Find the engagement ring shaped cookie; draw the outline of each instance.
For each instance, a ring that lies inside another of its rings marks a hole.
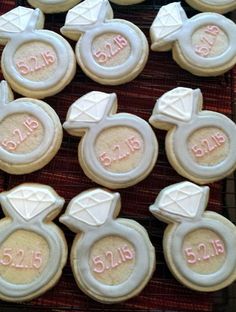
[[[113,12],[108,0],[85,0],[69,11],[66,17],[65,25],[61,30],[62,34],[74,40],[78,40],[76,47],[76,55],[78,63],[85,74],[98,83],[109,85],[116,85],[128,82],[132,80],[138,76],[145,66],[148,56],[149,51],[146,37],[138,27],[128,21],[120,19],[113,19]]]
[[[71,252],[71,264],[74,276],[78,285],[84,292],[95,300],[106,303],[114,303],[123,301],[137,295],[146,285],[150,279],[155,267],[155,252],[145,229],[139,224],[132,220],[120,218],[116,219],[120,209],[120,197],[118,193],[112,193],[99,189],[93,189],[84,192],[72,199],[64,215],[59,220],[66,225],[74,232],[78,233],[74,240]]]
[[[236,9],[236,1],[234,0],[190,0],[186,0],[187,3],[191,6],[197,10],[202,11],[210,12],[214,12],[221,13],[221,14],[226,13],[232,11]]]
[[[33,7],[41,9],[44,13],[57,13],[67,11],[71,8],[73,7],[81,1],[82,0],[27,0],[29,4],[31,4]]]
[[[220,14],[214,13],[200,13],[189,19],[187,17],[180,3],[175,2],[161,7],[150,29],[150,34],[152,43],[151,48],[154,51],[166,51],[172,49],[174,60],[183,68],[196,75],[203,76],[215,76],[220,75],[232,68],[236,62],[236,26],[234,22]]]
[[[47,30],[42,30],[44,22],[43,13],[38,9],[31,9],[19,6],[0,17],[0,43],[6,45],[2,53],[1,64],[2,71],[5,78],[9,83],[13,90],[25,96],[36,98],[43,98],[54,95],[59,92],[71,81],[74,76],[76,68],[76,63],[74,54],[72,49],[68,42],[61,36],[54,32]]]
[[[179,174],[199,184],[207,184],[221,179],[227,176],[236,169],[236,127],[235,123],[224,115],[213,111],[202,110],[202,95],[199,89],[193,90],[188,88],[178,87],[166,93],[161,97],[157,101],[150,119],[150,123],[155,127],[162,129],[168,130],[165,145],[168,159],[172,166]]]
[[[117,99],[116,94],[111,94],[95,91],[87,94],[76,101],[70,108],[67,114],[66,121],[63,126],[71,135],[82,136],[78,149],[79,161],[82,168],[87,176],[98,184],[111,188],[124,188],[135,184],[142,180],[149,174],[156,162],[158,151],[158,144],[153,131],[147,122],[140,118],[132,114],[124,113],[115,114],[117,110]]]
[[[203,212],[208,202],[209,187],[201,187],[189,182],[182,182],[165,188],[159,194],[154,204],[150,207],[150,211],[159,219],[169,224],[165,231],[163,241],[163,246],[165,258],[170,270],[177,279],[186,286],[198,291],[215,291],[226,287],[236,280],[236,252],[235,248],[236,242],[236,228],[229,220],[217,213],[209,211]]]
[[[13,99],[13,95],[5,80],[0,83],[0,169],[12,174],[23,174],[32,172],[42,168],[53,158],[61,146],[62,138],[62,127],[59,118],[53,109],[46,103],[37,99],[27,98],[19,98],[16,100]]]
[[[67,258],[67,247],[63,233],[52,221],[60,211],[65,201],[51,188],[45,185],[37,184],[23,184],[6,192],[0,193],[0,202],[6,217],[0,220],[0,298],[3,300],[19,302],[32,299],[42,294],[49,289],[54,286],[60,277]]]

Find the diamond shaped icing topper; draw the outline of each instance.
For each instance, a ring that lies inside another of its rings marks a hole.
[[[193,91],[192,89],[188,88],[178,87],[166,93],[158,100],[157,105],[157,113],[160,113],[169,117],[173,117],[176,119],[183,121],[190,121],[194,110]]]
[[[111,95],[106,93],[95,91],[94,91],[87,94],[79,99],[72,105],[67,117],[67,121],[72,121],[91,122],[95,122],[100,121],[103,117],[105,113],[108,104],[110,100]]]
[[[168,187],[164,190],[162,195],[158,204],[158,209],[164,213],[176,215],[192,219],[196,217],[198,213],[200,208],[202,208],[203,203],[202,201],[204,197],[204,193],[203,188],[196,185],[190,182],[184,182],[175,185],[172,187]]]
[[[18,6],[0,17],[0,31],[5,32],[3,31],[10,32],[15,32],[15,33],[24,31],[28,24],[34,12],[34,10],[20,6]]]
[[[151,27],[152,30],[155,34],[155,40],[157,40],[161,39],[174,32],[181,28],[183,24],[183,21],[180,14],[181,8],[180,3],[176,2],[166,5],[161,7]]]
[[[89,225],[94,226],[99,226],[104,224],[110,215],[110,211],[112,206],[111,204],[114,198],[112,194],[102,190],[97,189],[88,193],[79,195],[69,208],[69,214],[75,218]]]
[[[40,214],[48,208],[54,203],[56,202],[56,199],[49,190],[45,188],[35,187],[24,186],[20,186],[12,191],[8,192],[7,196],[6,196],[14,210],[23,218],[28,221],[29,220]]]
[[[84,1],[68,11],[66,18],[65,25],[68,26],[73,26],[77,25],[79,26],[86,25],[90,25],[96,23],[99,17],[103,3],[107,2],[107,0],[86,0]]]

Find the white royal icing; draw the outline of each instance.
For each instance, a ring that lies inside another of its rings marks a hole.
[[[190,182],[185,182],[178,184],[172,188],[168,188],[163,191],[161,199],[159,202],[159,208],[161,211],[189,218],[194,218],[198,213],[199,209],[202,205],[202,199],[205,194],[202,188]],[[155,209],[151,211],[155,214]]]
[[[110,99],[110,94],[108,94],[101,92],[95,91],[87,94],[81,98],[76,101],[71,107],[68,113],[67,118],[68,121],[74,121],[95,122],[100,121],[103,117],[107,108],[107,105]]]
[[[87,0],[76,6],[70,10],[69,11],[66,17],[65,25],[67,26],[78,25],[76,26],[86,25],[90,25],[96,23],[99,18],[100,13],[104,2],[105,4],[106,0]]]
[[[180,13],[181,9],[181,7],[179,3],[174,2],[167,5],[161,7],[151,27],[151,31],[155,34],[155,40],[157,40],[161,39],[174,32],[181,28],[183,24],[183,20]]]
[[[28,187],[23,185],[18,187],[17,189],[13,189],[13,191],[8,192],[7,196],[6,196],[10,203],[13,207],[25,220],[29,220],[33,218],[41,213],[54,203],[57,202],[55,198],[48,189],[42,189],[38,187]]]
[[[13,9],[0,17],[0,31],[7,32],[20,32],[24,31],[28,24],[34,12],[34,10],[20,6],[18,7]]]
[[[191,119],[193,111],[194,111],[193,94],[193,90],[188,88],[179,87],[172,90],[164,94],[158,101],[158,108],[157,106],[158,113],[171,117],[173,117],[182,121],[188,121]]]
[[[99,226],[105,223],[110,213],[111,206],[112,200],[115,198],[112,194],[102,190],[98,189],[92,191],[88,194],[84,194],[79,197],[73,202],[68,211],[68,214],[85,223],[89,225],[95,226]]]

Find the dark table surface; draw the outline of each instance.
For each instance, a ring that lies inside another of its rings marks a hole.
[[[156,249],[157,265],[156,270],[150,282],[140,295],[121,304],[111,305],[106,305],[95,302],[80,291],[75,283],[68,260],[59,283],[52,289],[40,297],[30,302],[19,304],[8,303],[0,301],[0,312],[22,311],[32,311],[36,312],[47,311],[125,311],[156,311],[231,311],[230,306],[235,303],[235,284],[221,291],[210,293],[196,292],[186,288],[176,281],[169,271],[164,260],[162,245],[162,236],[166,225],[152,217],[148,211],[149,206],[155,199],[160,190],[166,186],[177,182],[184,181],[171,167],[167,160],[164,150],[165,131],[155,130],[159,143],[160,150],[157,163],[151,174],[143,181],[135,186],[120,190],[122,202],[121,217],[135,219],[147,229],[151,240]],[[222,113],[233,119],[235,114],[236,88],[236,68],[221,76],[213,78],[206,78],[196,77],[178,67],[172,59],[170,52],[160,53],[150,52],[149,60],[142,74],[133,81],[125,85],[115,86],[102,86],[90,80],[77,67],[77,73],[73,81],[60,93],[44,100],[56,110],[62,122],[64,122],[68,108],[79,97],[92,90],[118,93],[118,111],[133,113],[147,120],[150,116],[156,100],[165,92],[175,87],[180,86],[201,89],[204,97],[204,108]],[[0,191],[9,189],[23,182],[34,182],[47,184],[53,187],[60,195],[66,199],[66,203],[82,191],[97,186],[85,176],[77,161],[77,148],[79,139],[71,136],[64,132],[63,142],[60,150],[54,159],[45,167],[39,171],[26,175],[14,176],[0,171]],[[112,4],[115,17],[129,20],[139,26],[149,39],[149,28],[160,6],[173,1],[153,0],[147,0],[140,4],[127,7]],[[210,185],[211,190],[208,209],[221,213],[228,217],[235,223],[235,176]],[[65,19],[65,13],[56,15],[47,15],[45,28],[58,32]],[[2,0],[0,4],[0,14],[4,13],[18,5],[28,6],[26,1]],[[56,222],[65,233],[68,244],[69,251],[73,240],[74,234],[56,220]],[[196,13],[184,2],[183,4],[189,17]],[[1,210],[0,217],[4,217]],[[231,19],[234,15],[228,15]],[[14,97],[20,97],[16,93]],[[75,43],[71,42],[73,48]]]

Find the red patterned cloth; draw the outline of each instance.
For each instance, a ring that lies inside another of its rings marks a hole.
[[[42,296],[28,303],[16,304],[0,302],[0,312],[16,311],[108,311],[156,311],[215,311],[214,298],[221,299],[222,292],[212,294],[195,292],[186,288],[176,281],[169,271],[164,260],[162,245],[163,232],[166,225],[158,221],[149,213],[148,208],[153,202],[161,189],[171,184],[185,179],[178,175],[168,162],[164,150],[165,131],[155,130],[159,143],[160,151],[157,163],[150,176],[137,185],[120,191],[122,202],[121,216],[134,219],[142,224],[148,231],[150,238],[156,249],[157,263],[156,270],[150,282],[140,295],[122,304],[110,305],[105,305],[95,302],[81,292],[75,283],[70,266],[68,261],[58,284]],[[204,109],[207,109],[220,112],[232,118],[232,109],[236,93],[236,70],[231,71],[224,75],[214,78],[206,78],[196,77],[178,67],[172,59],[171,53],[151,53],[146,67],[139,77],[126,85],[116,86],[103,86],[96,83],[87,78],[78,67],[76,76],[72,82],[64,91],[57,95],[44,100],[55,109],[63,124],[69,106],[81,96],[90,91],[95,90],[109,93],[114,92],[118,94],[118,111],[133,113],[147,120],[150,116],[156,100],[165,92],[177,86],[200,88],[204,97]],[[47,184],[53,187],[60,195],[66,199],[66,203],[82,191],[97,186],[85,176],[77,161],[77,149],[80,138],[72,137],[64,132],[63,144],[55,158],[43,169],[28,175],[15,176],[0,172],[0,190],[7,190],[23,182],[35,182]],[[127,19],[140,27],[148,37],[149,28],[160,5],[172,1],[148,0],[143,3],[129,7],[130,8],[113,5],[115,17]],[[221,212],[224,201],[223,190],[226,180],[212,184],[208,209]],[[60,27],[64,24],[65,14],[47,15],[45,28],[59,32]],[[0,13],[2,14],[15,7],[15,1],[2,0],[0,4]],[[57,222],[65,234],[70,249],[74,236],[67,228]],[[17,1],[21,5],[27,5],[26,1]],[[187,13],[191,13],[191,9],[186,5]],[[1,211],[0,216],[4,216]]]

